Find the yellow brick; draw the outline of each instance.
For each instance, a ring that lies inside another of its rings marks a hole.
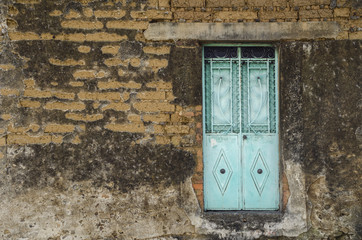
[[[81,16],[82,15],[78,12],[74,10],[70,10],[65,16],[66,19],[80,18]]]
[[[41,103],[37,101],[25,100],[19,100],[19,103],[20,107],[33,108],[39,108],[41,105]]]
[[[92,8],[86,8],[84,9],[83,10],[83,14],[85,17],[89,17],[88,18],[93,16],[93,12]]]
[[[162,68],[164,68],[168,66],[168,60],[166,59],[149,59],[146,63],[146,65],[152,68],[152,70],[156,72],[157,71]]]
[[[143,112],[171,112],[175,111],[175,106],[171,104],[163,102],[153,101],[144,101],[142,102],[138,102],[133,104],[136,110]]]
[[[122,87],[132,89],[140,89],[142,86],[142,84],[134,82],[135,81],[128,81],[130,82],[122,83]]]
[[[172,144],[176,146],[179,146],[181,142],[182,138],[179,136],[172,136],[171,141]]]
[[[66,41],[83,42],[86,40],[86,35],[82,33],[65,34],[63,33],[64,34],[56,35],[54,40]]]
[[[350,13],[350,9],[348,8],[335,8],[334,11],[334,16],[337,17],[349,17]]]
[[[170,6],[170,1],[168,0],[159,0],[159,7],[164,8],[169,8]]]
[[[103,119],[103,115],[101,114],[85,114],[87,115],[72,113],[68,113],[64,116],[68,119],[74,120],[77,121],[92,122],[97,121]]]
[[[161,125],[154,125],[153,127],[153,131],[151,131],[157,134],[164,134],[164,127]]]
[[[287,4],[287,0],[275,0],[271,1],[259,0],[251,0],[253,1],[248,1],[248,6],[257,7],[261,7],[278,6],[286,6]],[[309,0],[310,1],[310,5],[314,4]]]
[[[97,18],[114,18],[118,19],[124,17],[126,13],[126,11],[124,10],[96,10],[98,11],[94,11],[94,16]]]
[[[130,65],[133,67],[139,67],[141,64],[141,62],[139,58],[134,58],[130,59]]]
[[[201,12],[188,11],[184,12],[178,12],[174,13],[174,17],[175,19],[196,20],[203,20],[203,21],[207,20],[211,20],[213,15],[213,13],[211,12]]]
[[[101,101],[120,100],[122,95],[118,92],[107,92],[103,93],[93,92],[79,92],[78,94],[78,98],[82,100],[91,100],[96,101],[94,100]]]
[[[333,15],[332,10],[326,9],[321,9],[317,10],[300,10],[299,13],[299,17],[303,19],[314,19],[325,18],[329,18],[333,17]]]
[[[17,20],[16,22],[14,19],[7,18],[9,19],[6,20],[6,24],[9,30],[11,29],[12,30],[17,28],[18,26]]]
[[[38,40],[40,39],[39,35],[33,32],[9,32],[9,36],[10,40],[14,41],[29,40]]]
[[[41,33],[40,36],[41,40],[53,40],[54,39],[53,36],[55,36],[49,33]]]
[[[49,124],[45,127],[44,132],[59,133],[66,133],[73,132],[75,130],[75,126],[74,125],[66,124]]]
[[[16,3],[25,4],[38,4],[42,1],[40,0],[15,0]]]
[[[62,99],[73,100],[75,98],[75,94],[74,93],[64,92],[53,92],[53,96],[57,98]]]
[[[49,98],[53,95],[52,94],[50,91],[46,91],[45,89],[45,91],[34,89],[35,90],[27,89],[24,91],[24,95],[25,97],[38,98]]]
[[[81,102],[47,102],[44,108],[48,110],[61,110],[65,111],[69,110],[74,111],[80,111],[85,109],[85,104]]]
[[[127,119],[132,122],[141,122],[141,116],[139,115],[133,114],[131,114],[127,116]]]
[[[119,132],[134,132],[141,133],[145,132],[145,128],[143,124],[142,123],[136,124],[118,124],[113,123],[105,125],[105,128],[112,131]]]
[[[175,7],[181,7],[185,8],[190,7],[204,7],[205,1],[203,0],[173,0],[172,2],[172,6]],[[220,5],[220,2],[225,2],[225,0],[221,1],[218,1]]]
[[[106,82],[98,82],[97,85],[99,89],[116,89],[120,88],[122,84],[120,83],[122,82],[113,81],[110,81]]]
[[[8,8],[8,13],[10,16],[14,16],[18,15],[19,11],[18,10],[15,6],[11,6],[11,4]]]
[[[165,89],[172,89],[172,84],[171,82],[157,81],[155,82],[151,82],[146,84],[146,86],[150,88]]]
[[[143,51],[148,54],[152,54],[159,55],[169,54],[170,52],[170,46],[161,46],[157,47],[147,46],[143,48]]]
[[[111,103],[101,108],[103,109],[100,110],[104,111],[108,110],[121,111],[126,111],[130,110],[130,105],[122,102],[115,102]]]
[[[12,117],[12,115],[10,114],[3,114],[2,113],[1,118],[6,121],[11,119]]]
[[[108,76],[108,73],[104,72],[105,71],[100,71],[98,72],[94,70],[78,70],[73,73],[73,77],[76,79],[87,79],[98,78],[102,78]]]
[[[170,115],[168,114],[159,114],[155,115],[143,115],[143,121],[148,122],[153,122],[157,123],[168,122],[170,119]]]
[[[13,144],[23,145],[32,144],[49,144],[51,141],[51,137],[50,135],[36,136],[31,136],[23,134],[10,134],[9,136],[8,134],[7,143],[8,145]]]
[[[123,92],[121,95],[122,102],[123,101],[127,101],[130,97],[130,93],[128,92]]]
[[[349,39],[354,40],[354,39],[359,40],[361,40],[362,38],[362,31],[357,31],[359,32],[355,32],[349,33]]]
[[[110,67],[111,66],[117,66],[121,65],[122,66],[126,66],[127,68],[129,61],[130,60],[124,60],[117,58],[109,58],[111,59],[107,59],[104,61],[104,65],[105,64]]]
[[[147,11],[132,11],[131,13],[131,17],[135,19],[172,19],[172,12],[168,11],[153,10],[149,10]]]
[[[4,137],[0,137],[0,146],[6,146],[6,138]]]
[[[175,146],[179,146],[181,142],[182,138],[179,136],[172,136],[171,141],[171,143]]]
[[[24,79],[23,81],[26,89],[27,88],[34,88],[35,86],[35,80],[31,78],[29,79]]]
[[[162,136],[156,136],[156,144],[162,144],[162,145],[166,144],[170,144],[170,139],[168,137]]]
[[[256,12],[243,12],[231,11],[229,12],[223,11],[219,12],[216,12],[214,16],[214,18],[218,19],[227,20],[231,20],[248,19],[257,19],[258,17]]]
[[[49,61],[51,64],[58,66],[78,66],[76,65],[80,66],[85,65],[85,61],[83,60],[77,60],[71,59],[67,59],[63,61],[58,59],[50,58]]]
[[[206,3],[206,7],[210,8],[219,7],[230,7],[228,8],[235,7],[241,7],[245,6],[245,1],[243,0],[222,0],[224,1],[216,0],[207,0]],[[264,2],[268,3],[270,4],[275,2],[277,0],[273,0],[273,1],[269,3],[269,2],[264,0]],[[250,5],[252,5],[255,0],[247,2]]]
[[[59,10],[54,10],[48,14],[50,15],[48,16],[61,16],[62,14],[63,13]]]
[[[4,155],[1,151],[0,153],[0,159],[3,159],[4,157]],[[1,139],[0,141],[0,146],[1,144]]]
[[[56,135],[52,135],[51,137],[51,141],[56,144],[61,144],[63,141],[63,136]]]
[[[103,46],[101,49],[102,53],[105,54],[110,54],[114,55],[118,53],[120,47],[115,45],[105,45],[107,46]]]
[[[167,100],[171,101],[175,99],[175,97],[172,92],[166,92],[166,100]]]
[[[309,6],[314,4],[315,2],[315,0],[292,0],[290,4],[293,6]]]
[[[30,131],[37,132],[40,128],[41,127],[37,124],[32,124],[34,123],[30,124],[27,131],[32,130]]]
[[[107,28],[122,29],[138,29],[143,30],[148,28],[149,23],[145,21],[108,21],[106,25]]]
[[[126,40],[129,38],[125,35],[119,35],[114,33],[98,32],[99,33],[94,33],[86,34],[85,39],[86,41],[103,42],[116,42],[124,40]]]
[[[5,71],[14,70],[15,68],[15,66],[11,64],[0,64],[0,70]]]
[[[137,89],[141,88],[142,85],[133,81],[131,81],[126,83],[124,82],[110,81],[108,82],[98,82],[98,88],[101,89],[113,89],[124,88]]]
[[[88,30],[95,29],[102,29],[104,24],[98,21],[92,21],[74,20],[69,20],[67,21],[63,21],[62,20],[61,25],[63,28],[80,29],[84,29]]]
[[[138,99],[147,100],[161,100],[165,99],[165,92],[161,91],[163,92],[157,92],[151,91],[153,92],[141,92],[137,93],[137,97]]]
[[[80,87],[84,85],[84,82],[74,81],[70,81],[69,84],[70,86],[75,87]]]
[[[186,125],[182,125],[178,126],[178,125],[173,126],[172,124],[172,126],[168,125],[169,126],[165,126],[165,129],[168,134],[182,133],[184,134],[188,133],[190,128]]]
[[[2,88],[4,89],[0,89],[0,94],[4,96],[18,96],[19,94],[19,90],[15,89],[10,89]]]
[[[298,12],[294,11],[277,11],[279,12],[273,11],[264,11],[260,12],[260,17],[262,20],[277,19],[296,19],[298,16]]]

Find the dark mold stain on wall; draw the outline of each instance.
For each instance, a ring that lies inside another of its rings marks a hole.
[[[165,75],[172,79],[173,89],[173,94],[178,98],[174,101],[178,104],[185,105],[201,105],[202,103],[202,47],[192,49],[186,48],[179,48],[174,46],[171,49],[168,71]]]
[[[361,128],[362,111],[361,104],[361,68],[362,64],[361,41],[316,41],[314,42],[291,42],[281,44],[280,80],[281,120],[281,137],[283,158],[297,161],[303,164],[306,177],[306,185],[308,189],[308,205],[310,209],[313,227],[321,227],[337,236],[344,236],[346,233],[335,230],[336,226],[342,226],[346,223],[345,219],[354,219],[355,226],[346,224],[345,229],[354,228],[356,233],[361,237],[360,225],[356,223],[362,222],[361,215],[362,197],[360,176],[361,166],[361,143],[357,130]]]
[[[69,144],[56,145],[52,144],[44,146],[39,145],[29,146],[27,150],[19,151],[11,162],[12,167],[9,169],[14,186],[20,192],[29,188],[39,188],[47,186],[62,188],[61,179],[74,182],[80,181],[91,180],[96,187],[104,187],[125,192],[129,191],[140,185],[145,185],[156,186],[161,183],[167,185],[174,184],[178,184],[191,175],[195,164],[193,157],[190,153],[177,149],[170,145],[163,146],[143,145],[135,145],[131,143],[141,137],[137,135],[125,133],[115,133],[107,131],[101,132],[90,132],[82,137],[83,142],[76,146]]]

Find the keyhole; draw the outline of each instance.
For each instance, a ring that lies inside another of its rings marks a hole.
[[[223,174],[227,171],[225,169],[221,169],[220,172],[222,174]]]

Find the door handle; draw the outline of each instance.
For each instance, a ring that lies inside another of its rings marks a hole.
[[[247,136],[245,135],[243,135],[243,139],[246,140],[247,138]]]

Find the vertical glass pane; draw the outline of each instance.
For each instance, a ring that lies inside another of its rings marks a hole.
[[[265,60],[251,59],[242,61],[242,65],[241,69],[242,73],[242,96],[241,100],[242,106],[241,114],[242,118],[242,131],[245,133],[276,133],[276,101],[275,70],[275,60]]]
[[[239,61],[235,59],[232,63],[232,116],[233,124],[232,129],[234,133],[239,133],[240,131],[240,89],[239,70]]]
[[[241,64],[241,82],[242,80],[241,90],[242,94],[241,95],[241,108],[242,128],[242,132],[246,133],[249,132],[248,124],[248,116],[249,118],[248,109],[248,93],[249,85],[247,80],[248,78],[248,74],[249,62],[247,61],[242,61]]]
[[[204,66],[205,67],[204,72],[205,76],[204,74],[205,84],[204,82],[205,90],[204,92],[205,96],[205,117],[204,115],[205,121],[205,132],[209,133],[212,131],[211,124],[212,124],[211,119],[211,80],[211,62],[210,60],[206,60]]]
[[[268,81],[268,77],[266,74],[266,69],[250,69],[249,72],[249,115],[250,113],[249,122],[250,125],[268,125],[268,87],[267,85]]]
[[[231,120],[231,88],[230,69],[224,69],[216,68],[213,72],[212,82],[213,94],[212,104],[213,112],[213,125],[225,125],[230,126],[232,121]]]
[[[270,133],[275,133],[277,132],[276,127],[276,111],[277,107],[276,102],[276,90],[275,71],[275,62],[273,61],[269,63],[269,102],[270,122]]]

